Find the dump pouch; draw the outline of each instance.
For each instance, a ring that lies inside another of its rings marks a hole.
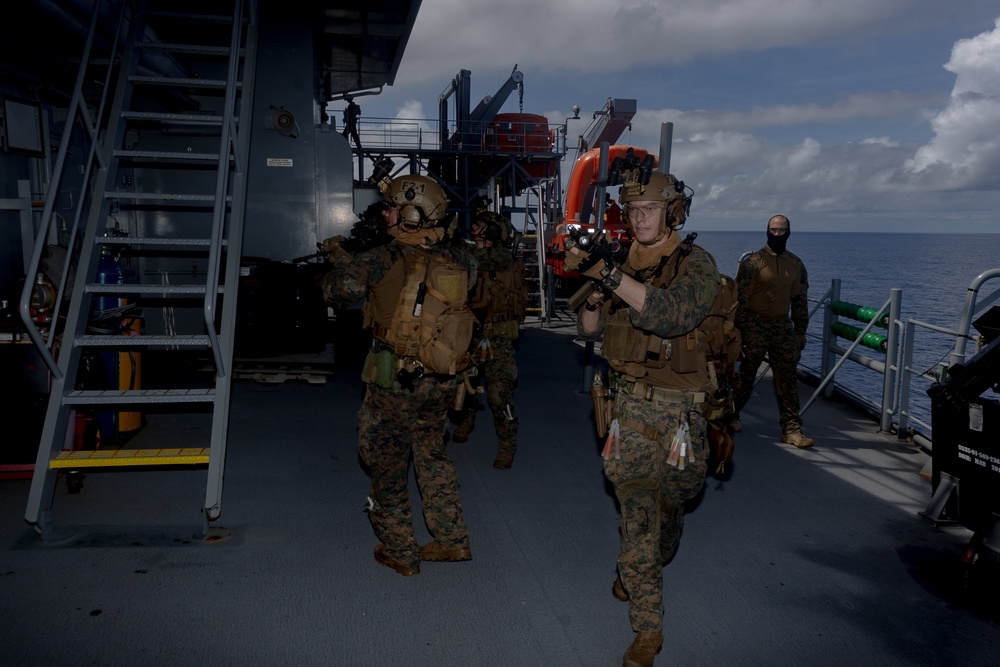
[[[363,366],[361,378],[367,384],[375,384],[384,389],[391,388],[396,377],[398,360],[391,350],[384,349],[379,351],[369,351]]]

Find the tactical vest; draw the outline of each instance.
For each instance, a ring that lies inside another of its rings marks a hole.
[[[483,329],[482,337],[488,339],[498,335],[515,341],[519,335],[519,327],[525,316],[527,295],[524,280],[524,268],[522,262],[518,261],[508,268],[489,270],[480,269],[476,288],[470,303],[470,307]]]
[[[467,303],[468,281],[468,269],[446,255],[429,251],[419,246],[408,246],[402,249],[401,256],[405,271],[405,279],[390,325],[384,328],[375,325],[373,334],[382,344],[390,349],[402,360],[415,359],[429,372],[448,375],[453,375],[468,366],[471,360],[469,353],[475,319]],[[372,322],[370,312],[365,314],[366,322]]]
[[[622,304],[617,307],[613,304],[607,316],[603,336],[602,354],[612,369],[620,374],[629,382],[640,381],[659,387],[698,390],[704,390],[709,383],[704,346],[699,345],[699,333],[697,328],[686,334],[666,339],[636,328],[631,324],[629,309]],[[704,252],[700,247],[681,244],[665,261],[658,271],[654,271],[651,276],[642,280],[644,284],[657,288],[667,287],[684,269],[688,255],[693,251]]]

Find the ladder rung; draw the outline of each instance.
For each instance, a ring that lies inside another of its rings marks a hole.
[[[129,77],[130,82],[141,84],[160,85],[181,86],[205,88],[215,88],[224,89],[228,82],[224,79],[208,79],[176,77],[138,76]],[[236,87],[240,89],[241,83],[236,81]]]
[[[76,338],[76,343],[81,346],[94,347],[208,347],[209,343],[208,337],[204,335],[179,335],[175,336],[163,335],[108,335],[88,334]]]
[[[88,467],[116,467],[131,466],[209,464],[209,448],[166,448],[162,449],[78,450],[61,452],[49,462],[49,467],[53,469],[63,468],[74,469]]]
[[[164,403],[177,404],[214,402],[215,390],[211,388],[197,389],[117,390],[77,390],[67,393],[63,399],[63,405],[115,405],[160,404]]]
[[[207,161],[218,161],[219,157],[219,153],[202,153],[175,151],[148,151],[126,150],[113,150],[113,156],[118,157],[148,159],[162,159],[173,160],[194,161],[198,160]]]

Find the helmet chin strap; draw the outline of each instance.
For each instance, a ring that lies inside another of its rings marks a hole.
[[[670,234],[671,228],[667,221],[667,215],[668,209],[666,208],[661,209],[659,224],[659,231],[657,236],[653,243],[655,244],[660,242]]]

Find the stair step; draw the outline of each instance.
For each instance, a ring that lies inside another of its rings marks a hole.
[[[194,247],[209,246],[212,240],[205,238],[175,238],[153,237],[126,237],[95,237],[95,245],[102,245],[154,246],[187,246]],[[222,239],[222,244],[224,248],[228,243],[228,239]]]
[[[88,347],[110,347],[114,348],[125,347],[194,347],[207,348],[210,340],[204,335],[111,335],[89,334],[75,338],[76,345]]]
[[[121,117],[128,120],[146,120],[179,123],[202,124],[221,125],[223,118],[217,115],[203,114],[179,113],[148,112],[130,111],[123,111]]]
[[[63,405],[118,405],[210,403],[214,401],[215,395],[215,388],[203,388],[201,389],[110,390],[77,390],[69,392],[63,398]]]
[[[85,292],[91,294],[137,294],[160,295],[203,295],[206,291],[206,285],[202,284],[179,285],[149,284],[119,284],[115,283],[107,284],[89,283],[84,286]],[[224,291],[220,285],[219,292]]]
[[[188,21],[203,22],[214,22],[219,23],[232,24],[233,20],[233,15],[219,14],[210,14],[187,12],[182,12],[152,9],[146,11],[145,15],[151,17],[181,19]],[[241,17],[241,23],[246,23],[246,19]]]
[[[203,88],[208,88],[225,89],[227,84],[226,79],[210,79],[175,77],[149,76],[141,76],[137,75],[129,77],[130,81],[137,84],[177,86]],[[236,87],[240,89],[241,83],[236,81]]]
[[[110,467],[162,465],[188,465],[209,463],[209,448],[167,448],[163,449],[146,449],[88,450],[62,451],[48,463],[51,469],[74,469],[90,467]]]
[[[192,54],[193,55],[209,55],[228,56],[230,52],[230,46],[221,46],[186,44],[145,41],[139,41],[137,46],[146,50],[152,50],[164,52]],[[241,57],[244,55],[244,49],[241,48],[239,52]]]
[[[113,156],[121,158],[125,158],[158,160],[207,161],[217,162],[219,158],[219,153],[184,152],[178,151],[149,151],[127,150],[113,150]]]
[[[109,198],[127,200],[157,200],[214,202],[216,197],[212,194],[170,193],[144,192],[124,191],[106,191],[104,197]],[[231,196],[227,195],[226,201],[231,203]]]

